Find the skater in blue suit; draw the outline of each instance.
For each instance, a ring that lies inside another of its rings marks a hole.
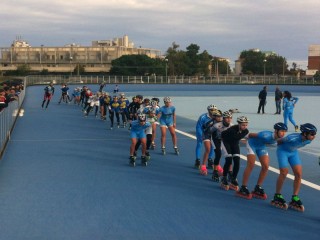
[[[138,120],[136,120],[132,121],[131,125],[130,136],[131,140],[130,153],[130,164],[134,166],[135,166],[135,161],[136,157],[134,155],[136,145],[139,139],[142,147],[142,153],[141,158],[142,164],[146,165],[148,159],[146,157],[146,135],[145,130],[151,126],[151,123],[146,121],[146,115],[144,114],[139,114],[138,116]]]
[[[203,126],[213,118],[213,112],[214,114],[215,110],[218,110],[217,106],[216,106],[212,104],[207,107],[207,109],[208,113],[205,113],[201,114],[197,122],[196,127],[196,135],[197,141],[195,153],[196,153],[195,167],[198,168],[200,168],[200,161],[201,151],[203,143]],[[213,153],[214,153],[213,149],[210,150],[208,162],[209,163],[210,163],[210,158],[212,163]]]
[[[293,118],[293,114],[294,108],[299,99],[300,98],[294,97],[292,97],[291,93],[288,91],[284,91],[283,105],[283,109],[284,125],[285,123],[288,127],[288,120],[294,125],[295,129],[296,133],[297,132],[299,128],[294,119]]]
[[[261,187],[267,175],[269,166],[269,157],[267,147],[266,145],[276,144],[278,139],[283,138],[287,130],[287,126],[283,123],[279,122],[274,125],[274,131],[263,131],[256,133],[250,133],[247,142],[247,164],[243,174],[242,186],[237,194],[239,196],[248,199],[254,197],[262,199],[266,199],[267,197],[263,188]],[[256,159],[256,154],[259,159],[261,166],[260,173],[254,190],[251,194],[247,187],[250,175],[254,167]]]
[[[317,132],[317,128],[313,124],[308,123],[300,125],[300,129],[301,133],[294,133],[290,134],[285,137],[278,140],[277,155],[279,165],[280,173],[277,180],[276,187],[276,192],[272,201],[272,205],[283,208],[287,208],[286,202],[281,194],[282,187],[288,173],[288,169],[289,165],[290,165],[294,174],[293,194],[291,201],[289,205],[295,209],[300,211],[304,211],[304,208],[300,199],[298,195],[300,189],[302,176],[302,163],[298,153],[298,149],[303,147],[311,143],[315,138]]]
[[[175,107],[172,105],[170,97],[164,97],[163,101],[165,105],[159,108],[158,114],[157,116],[159,120],[160,124],[161,134],[161,145],[162,153],[165,154],[166,134],[167,127],[171,135],[174,149],[177,154],[179,154],[179,151],[177,145],[177,139],[175,131],[176,126],[176,122]]]

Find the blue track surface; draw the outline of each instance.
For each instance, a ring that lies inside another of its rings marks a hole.
[[[0,239],[69,239],[221,239],[319,239],[320,210],[318,202],[320,191],[303,185],[300,194],[306,210],[302,213],[291,210],[285,211],[271,207],[269,203],[274,193],[277,174],[270,172],[265,182],[264,187],[269,196],[268,200],[246,200],[235,197],[234,191],[225,191],[220,189],[219,184],[212,182],[211,173],[205,177],[200,175],[193,167],[195,153],[195,139],[178,133],[179,157],[174,154],[169,136],[167,140],[167,155],[162,156],[158,148],[151,152],[153,158],[147,168],[139,164],[134,168],[128,166],[128,159],[130,142],[129,131],[125,129],[108,130],[110,121],[104,122],[90,116],[84,119],[78,106],[64,104],[58,105],[59,89],[47,111],[40,108],[43,91],[43,87],[29,87],[24,105],[25,114],[17,122],[6,151],[0,164]],[[121,86],[128,96],[138,93],[153,96],[174,96],[189,96],[196,101],[200,96],[221,95],[242,95],[241,88],[212,89],[218,92],[209,92],[208,86],[160,86],[131,85]],[[304,174],[307,179],[319,185],[320,168],[313,155],[307,152],[301,152],[301,156],[306,164]],[[195,121],[184,116],[188,109],[181,108],[178,112],[177,128],[190,134],[194,133]],[[287,179],[283,189],[283,194],[289,202],[292,190],[292,180]],[[260,168],[256,166],[250,178],[250,187],[254,187]],[[306,89],[306,95],[317,95],[320,89]],[[273,148],[269,152],[275,168],[277,167]],[[242,161],[238,177],[240,181],[246,162]],[[252,86],[257,88],[252,90],[254,97],[260,87]],[[198,107],[205,109],[207,102]],[[245,155],[245,148],[240,149]],[[158,137],[156,144],[160,146]]]

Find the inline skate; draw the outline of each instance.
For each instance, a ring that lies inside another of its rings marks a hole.
[[[261,186],[257,185],[256,185],[254,191],[252,191],[252,196],[259,199],[263,199],[263,200],[267,199],[267,195],[262,187],[261,189]]]
[[[288,208],[288,206],[286,202],[281,194],[275,194],[273,200],[271,201],[271,205],[281,209],[287,210]]]
[[[249,200],[252,199],[252,195],[249,191],[247,187],[242,185],[240,188],[240,190],[236,192],[237,197],[238,196]]]

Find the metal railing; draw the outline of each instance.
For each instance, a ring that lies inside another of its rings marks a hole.
[[[9,103],[7,107],[3,109],[0,113],[0,159],[1,159],[8,141],[10,140],[10,137],[14,127],[16,121],[18,116],[19,116],[21,109],[21,107],[25,97],[26,81],[24,81],[24,88],[25,89],[20,92],[18,100],[15,100]]]
[[[52,82],[55,84],[61,84],[65,83],[70,84],[98,84],[104,82],[110,84],[246,84],[250,85],[254,84],[277,85],[319,85],[320,81],[316,81],[313,77],[276,76],[278,75],[267,76],[255,75],[257,76],[245,75],[224,75],[203,77],[187,76],[120,76],[98,75],[86,76],[88,75],[32,75],[26,77],[27,81],[27,85],[48,84]]]

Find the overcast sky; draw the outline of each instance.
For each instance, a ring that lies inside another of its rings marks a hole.
[[[179,45],[181,50],[185,50],[191,44],[197,44],[200,48],[200,52],[207,50],[210,55],[229,58],[232,62],[237,59],[241,51],[256,48],[262,51],[273,51],[286,58],[290,62],[294,61],[303,67],[307,66],[308,48],[309,44],[320,44],[320,0],[289,1],[285,0],[203,0],[199,1],[193,0],[52,0],[1,0],[0,9],[0,47],[9,47],[13,40],[19,35],[32,46],[58,46],[75,43],[85,46],[91,46],[91,40],[107,40],[128,35],[130,40],[138,47],[152,48],[161,50],[164,55],[173,42]]]

